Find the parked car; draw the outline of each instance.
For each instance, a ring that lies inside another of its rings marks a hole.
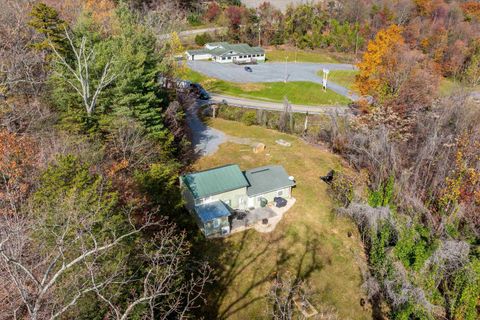
[[[252,68],[247,66],[243,68],[245,69],[245,71],[249,72],[253,72]]]
[[[275,206],[279,208],[285,207],[287,204],[287,200],[281,197],[275,197],[274,200]]]
[[[196,95],[198,99],[204,100],[208,100],[211,98],[208,92],[198,83],[194,83],[190,84],[191,93],[192,92]]]

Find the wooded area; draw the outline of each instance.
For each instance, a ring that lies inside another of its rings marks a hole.
[[[257,10],[244,8],[236,1],[150,1],[79,0],[57,1],[0,0],[0,284],[0,319],[176,319],[201,316],[206,291],[214,295],[216,281],[207,257],[191,249],[204,240],[183,208],[177,177],[196,160],[186,119],[193,101],[190,95],[161,87],[158,78],[178,79],[185,71],[174,56],[184,49],[175,33],[168,39],[157,37],[195,24],[208,23],[228,26],[228,39],[263,45],[287,44],[300,48],[321,48],[358,55],[360,61],[356,86],[364,98],[352,106],[358,115],[347,120],[332,114],[316,132],[301,131],[304,138],[313,143],[325,143],[367,180],[345,173],[337,174],[331,186],[332,196],[337,202],[337,214],[353,218],[361,234],[369,264],[363,287],[379,319],[386,315],[390,319],[478,319],[480,302],[480,107],[469,91],[480,84],[480,4],[475,1],[413,0],[346,0],[291,6],[284,14],[265,2]],[[292,319],[293,296],[306,294],[301,281],[278,277],[269,289],[265,318]],[[266,112],[244,112],[238,118],[249,125],[258,124],[294,133],[295,119],[286,100],[285,111],[269,120]],[[444,98],[439,95],[438,85],[442,77],[454,78],[466,88]]]

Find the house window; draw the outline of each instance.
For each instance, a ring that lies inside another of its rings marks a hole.
[[[213,228],[218,228],[220,225],[220,219],[215,219],[211,222],[213,222]]]
[[[228,60],[231,60],[231,57],[228,57]]]
[[[225,57],[222,57],[222,60],[225,60]]]

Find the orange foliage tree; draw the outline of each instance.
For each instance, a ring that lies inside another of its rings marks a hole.
[[[396,25],[393,25],[388,28],[378,32],[374,40],[370,41],[368,45],[367,50],[363,56],[362,62],[358,63],[359,73],[356,79],[356,86],[362,95],[375,95],[374,93],[378,92],[382,84],[379,75],[384,73],[384,63],[387,56],[391,53],[395,46],[399,45],[404,43],[404,39],[401,34],[402,28]]]
[[[33,182],[32,173],[34,167],[35,159],[34,155],[36,154],[32,141],[25,137],[2,130],[0,133],[0,213],[16,212],[19,208],[19,204],[26,198],[29,190]]]
[[[469,1],[462,4],[461,3],[461,7],[464,13],[467,17],[471,18],[476,17],[474,18],[480,19],[480,2],[476,1]]]
[[[110,24],[111,20],[114,16],[115,4],[112,0],[85,0],[85,9],[92,12],[92,16],[95,22],[107,29]]]

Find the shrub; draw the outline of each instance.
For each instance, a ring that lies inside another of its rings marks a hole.
[[[256,124],[257,122],[256,112],[254,111],[247,111],[242,115],[241,122],[249,126]]]
[[[188,23],[192,26],[198,26],[202,24],[202,22],[201,18],[199,14],[192,13],[188,15],[187,19]]]
[[[334,174],[334,178],[330,187],[331,194],[333,199],[337,202],[339,206],[346,207],[352,202],[354,195],[354,178],[342,172],[338,172]]]
[[[213,41],[213,39],[211,35],[207,33],[202,33],[204,34],[199,34],[195,36],[195,43],[199,46],[204,46],[205,44]]]

